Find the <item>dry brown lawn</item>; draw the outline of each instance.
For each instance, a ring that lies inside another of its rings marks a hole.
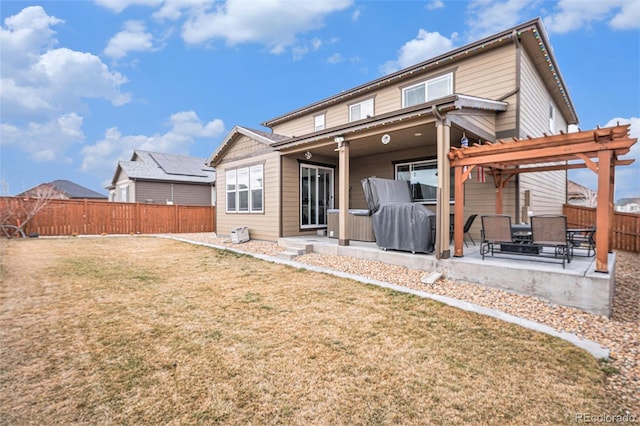
[[[132,424],[254,423],[318,424],[525,423],[570,423],[578,413],[615,414],[617,410],[605,396],[604,379],[607,369],[587,353],[559,339],[409,295],[205,247],[150,237],[1,240],[0,378],[0,423],[5,424],[101,423]]]

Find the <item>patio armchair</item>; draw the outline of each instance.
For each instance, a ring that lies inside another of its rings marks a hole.
[[[483,261],[486,254],[491,253],[492,257],[496,251],[501,251],[501,245],[507,243],[513,243],[511,228],[511,217],[506,215],[487,215],[481,217],[482,227],[482,238],[480,250]]]
[[[567,223],[566,216],[560,215],[539,215],[531,217],[532,239],[532,244],[541,247],[551,247],[554,251],[554,257],[561,256],[563,268],[565,268],[565,262],[568,263],[571,261],[570,254],[570,247],[567,230]]]

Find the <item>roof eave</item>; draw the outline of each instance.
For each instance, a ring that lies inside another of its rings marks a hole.
[[[271,128],[274,125],[286,120],[295,115],[311,112],[315,110],[361,94],[363,92],[400,80],[414,76],[415,72],[432,65],[438,65],[445,60],[455,60],[455,56],[495,43],[512,42],[513,34],[525,30],[534,26],[541,28],[540,22],[540,18],[536,18],[519,25],[450,51],[443,54],[387,75],[361,85],[349,90],[322,100],[261,123],[263,126]]]

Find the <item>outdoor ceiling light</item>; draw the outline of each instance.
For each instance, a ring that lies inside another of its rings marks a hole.
[[[334,142],[341,144],[345,140],[344,136],[340,135],[334,137]]]
[[[381,142],[386,145],[387,144],[391,141],[391,138],[389,134],[384,134],[381,139]]]
[[[310,151],[306,151],[304,155],[305,159],[310,160],[312,157],[312,153]]]

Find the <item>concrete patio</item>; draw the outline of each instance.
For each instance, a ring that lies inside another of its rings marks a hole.
[[[464,250],[464,256],[445,259],[437,259],[431,254],[412,253],[379,249],[374,242],[351,241],[349,246],[339,246],[337,239],[320,236],[279,238],[278,245],[288,248],[282,255],[291,258],[306,252],[347,256],[381,262],[429,272],[438,272],[451,279],[470,282],[543,299],[556,304],[577,308],[599,315],[610,316],[615,286],[615,254],[610,253],[608,259],[609,269],[608,273],[595,272],[595,256],[587,257],[585,250],[576,250],[571,262],[563,269],[560,259],[540,258],[533,256],[509,255],[504,253],[494,256],[489,255],[482,259],[479,241],[475,246],[470,243]]]

